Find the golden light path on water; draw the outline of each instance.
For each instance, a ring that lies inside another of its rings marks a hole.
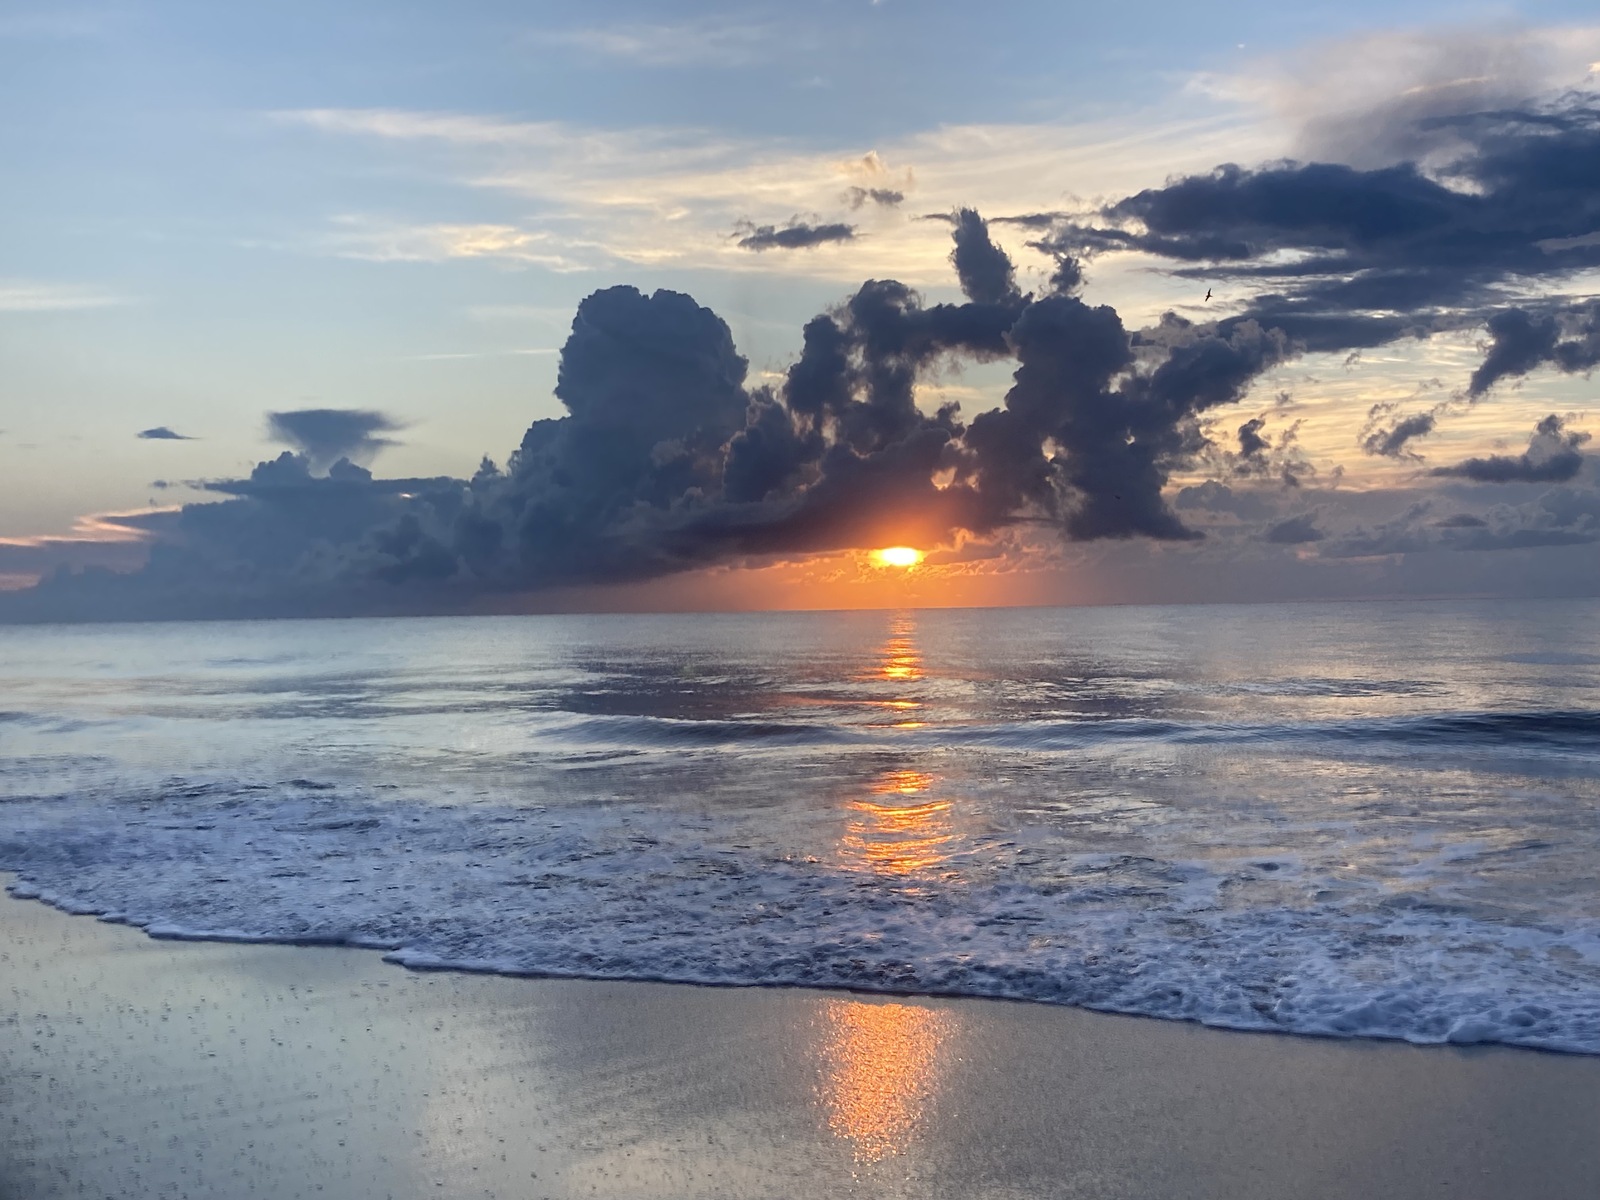
[[[957,1015],[948,1010],[911,1002],[842,999],[830,999],[823,1008],[819,1096],[830,1131],[848,1143],[858,1164],[876,1164],[903,1154],[915,1140],[937,1098],[940,1073],[960,1026]],[[846,821],[837,846],[838,859],[846,868],[914,887],[916,879],[947,868],[956,840],[952,800],[937,794],[938,775],[909,766],[882,770],[867,786],[866,794],[845,799]],[[875,669],[863,677],[894,685],[916,684],[925,675],[912,614],[895,615]],[[922,706],[897,688],[897,696],[872,701],[903,718]],[[894,727],[918,727],[918,720],[895,720]]]

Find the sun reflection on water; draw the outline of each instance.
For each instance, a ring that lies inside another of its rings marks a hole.
[[[952,801],[926,795],[937,781],[936,776],[920,770],[899,769],[884,772],[868,785],[868,795],[847,801],[848,821],[838,847],[841,863],[848,868],[888,876],[913,876],[931,872],[949,863],[956,836],[951,823]]]
[[[881,680],[897,683],[915,682],[923,678],[922,656],[915,639],[916,623],[912,614],[896,614],[892,619],[888,637],[881,650],[877,674]]]
[[[903,1152],[916,1135],[937,1088],[943,1046],[955,1031],[955,1021],[948,1011],[895,1002],[879,1003],[832,998],[824,1003],[824,1073],[820,1093],[830,1130],[850,1143],[857,1161],[875,1163]]]

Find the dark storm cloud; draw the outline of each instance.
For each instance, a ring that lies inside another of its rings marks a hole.
[[[382,413],[370,410],[320,408],[267,413],[268,434],[272,439],[292,446],[303,456],[313,471],[325,469],[341,458],[360,460],[369,458],[395,442],[379,435],[399,430],[402,426]]]
[[[1001,304],[1015,301],[1018,297],[1013,262],[990,238],[986,224],[974,209],[960,209],[956,214],[954,224],[954,249],[951,256],[963,293],[975,302],[985,304]]]
[[[1515,286],[1562,280],[1600,265],[1600,110],[1593,95],[1580,95],[1550,107],[1431,117],[1432,128],[1447,131],[1456,156],[1428,174],[1413,163],[1362,170],[1335,163],[1284,163],[1253,170],[1229,165],[1140,193],[1102,208],[1094,219],[1061,221],[1037,244],[1050,252],[1088,256],[1133,249],[1179,262],[1179,274],[1248,284],[1257,292],[1240,317],[1278,329],[1311,351],[1359,348],[1494,319]],[[1500,318],[1489,360],[1472,382],[1480,394],[1496,378],[1548,361],[1573,371],[1598,357],[1592,308],[1560,318]],[[1551,339],[1552,323],[1573,325],[1560,343]]]
[[[1539,422],[1530,441],[1528,450],[1517,456],[1495,455],[1469,459],[1457,464],[1432,470],[1430,475],[1462,478],[1481,483],[1539,482],[1565,482],[1574,478],[1582,468],[1584,457],[1579,448],[1591,439],[1588,433],[1566,430],[1562,418],[1553,413]]]
[[[1197,539],[1163,499],[1169,473],[1207,447],[1199,415],[1239,400],[1255,377],[1287,352],[1281,334],[1241,322],[1223,332],[1172,318],[1153,329],[1129,331],[1114,310],[1057,293],[1022,295],[1011,264],[975,211],[952,215],[953,265],[966,299],[933,305],[896,280],[873,280],[805,326],[802,351],[777,389],[747,388],[747,367],[724,321],[686,295],[612,286],[581,303],[561,355],[556,391],[567,415],[533,422],[503,471],[486,459],[472,479],[375,479],[350,456],[375,449],[395,423],[377,413],[337,409],[273,414],[273,428],[298,448],[258,465],[248,478],[204,483],[228,501],[187,506],[152,550],[150,566],[120,584],[119,612],[377,611],[460,607],[480,596],[556,586],[639,580],[710,563],[901,542],[933,546],[962,534],[989,535],[1020,522],[1048,526],[1070,539]],[[1018,364],[1003,406],[964,420],[954,404],[929,414],[916,404],[918,383],[947,363],[1010,359]],[[47,584],[36,601],[57,613],[69,610],[74,584],[66,578]]]
[[[378,480],[359,467],[397,426],[378,412],[322,409],[272,415],[274,431],[295,449],[240,479],[207,484],[227,501],[188,506],[152,546],[149,566],[113,586],[61,577],[15,604],[58,615],[140,614],[447,610],[556,585],[643,580],[699,566],[902,542],[930,547],[1023,525],[1071,540],[1199,540],[1179,512],[1254,512],[1267,542],[1306,546],[1305,559],[1586,545],[1600,536],[1589,490],[1554,490],[1530,504],[1492,506],[1479,525],[1440,524],[1425,501],[1386,521],[1348,526],[1319,494],[1314,519],[1211,483],[1167,497],[1174,470],[1295,486],[1310,470],[1288,429],[1230,412],[1265,372],[1306,350],[1357,350],[1412,335],[1489,326],[1482,386],[1543,364],[1579,371],[1594,357],[1594,305],[1524,297],[1600,264],[1600,118],[1588,97],[1552,109],[1450,117],[1456,159],[1428,172],[1409,164],[1366,170],[1332,164],[1225,167],[1109,204],[1090,221],[1054,220],[1036,244],[1058,261],[1044,293],[1022,294],[1012,263],[975,210],[933,215],[950,226],[961,302],[931,304],[900,281],[873,279],[804,326],[801,352],[775,388],[751,388],[727,324],[685,294],[611,286],[581,303],[562,353],[556,390],[566,415],[533,423],[502,471],[487,460],[471,479]],[[1166,257],[1186,272],[1254,296],[1221,320],[1199,324],[1170,313],[1143,329],[1075,294],[1094,255],[1126,248]],[[1575,479],[1583,437],[1544,422],[1525,455],[1472,460],[1444,470],[1463,492],[1482,479],[1531,482]],[[1013,360],[1012,384],[998,407],[974,414],[918,407],[918,386],[954,363]],[[1373,454],[1406,458],[1446,408],[1417,414],[1376,406],[1359,440]],[[740,246],[793,249],[855,237],[854,227],[795,221],[786,226],[743,227]]]
[[[139,431],[135,437],[145,440],[196,440],[190,437],[178,433],[165,426],[160,426]]]
[[[856,235],[856,227],[845,223],[809,224],[793,219],[789,224],[781,227],[770,225],[756,226],[748,224],[742,225],[735,232],[738,247],[758,252],[773,249],[803,249],[829,243],[852,240]]]
[[[1505,309],[1491,316],[1486,325],[1492,338],[1484,360],[1469,380],[1469,396],[1480,397],[1503,378],[1521,376],[1547,362],[1568,373],[1587,371],[1600,363],[1600,302],[1567,309],[1540,313],[1521,308]]]

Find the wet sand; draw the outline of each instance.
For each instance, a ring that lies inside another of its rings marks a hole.
[[[1212,1198],[1594,1197],[1600,1188],[1600,1060],[1493,1048],[1469,1050],[1238,1034],[1173,1023],[1006,1002],[887,998],[782,989],[729,989],[411,973],[350,949],[179,943],[0,897],[0,1198],[70,1197],[717,1197],[1067,1197]]]

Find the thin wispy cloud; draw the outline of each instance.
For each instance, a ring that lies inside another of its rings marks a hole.
[[[688,22],[651,24],[622,24],[532,32],[528,39],[535,44],[564,49],[574,49],[591,55],[649,67],[746,67],[769,59],[779,44],[778,31],[773,25],[707,18]]]
[[[41,312],[61,312],[107,308],[133,303],[133,299],[96,285],[69,284],[0,278],[0,312],[18,313]]]
[[[1281,143],[1254,138],[1235,113],[1162,114],[1152,129],[1148,117],[1103,123],[950,126],[908,136],[873,148],[816,146],[734,137],[691,128],[592,129],[552,122],[521,122],[488,115],[373,109],[323,109],[273,113],[274,119],[330,136],[366,141],[374,152],[404,155],[410,167],[472,191],[503,192],[520,201],[516,220],[468,223],[341,216],[335,234],[317,237],[323,251],[377,261],[442,261],[476,258],[563,271],[628,264],[789,273],[832,281],[887,274],[923,287],[946,280],[948,247],[944,231],[916,221],[894,199],[914,196],[918,205],[949,210],[971,202],[997,214],[1059,208],[1081,197],[1119,194],[1158,182],[1174,169],[1203,169],[1254,144],[1261,159],[1281,151]],[[754,256],[726,236],[740,222],[777,228],[792,213],[811,213],[813,226],[852,225],[860,235],[847,254]],[[1020,231],[1012,247],[1026,258],[1026,231]]]
[[[476,351],[442,352],[426,353],[408,356],[406,361],[438,361],[469,360],[498,357],[525,356],[552,356],[559,353],[559,347],[527,347]]]
[[[1447,118],[1466,112],[1520,107],[1542,95],[1594,85],[1600,46],[1600,25],[1537,27],[1500,23],[1464,27],[1377,30],[1314,44],[1295,52],[1255,61],[1239,72],[1198,74],[1189,84],[1193,93],[1255,108],[1286,126],[1292,155],[1305,160],[1339,162],[1367,168],[1409,161],[1427,162],[1461,147]]]
[[[519,228],[513,225],[436,223],[410,225],[384,218],[347,213],[333,219],[334,230],[320,239],[323,246],[339,257],[376,262],[440,262],[463,259],[490,259],[562,272],[579,271],[603,264],[609,257],[600,245],[560,237],[555,231]]]
[[[152,527],[160,524],[164,515],[178,513],[182,506],[165,506],[123,511],[86,514],[76,518],[70,531],[64,534],[41,535],[24,537],[0,537],[0,547],[19,549],[37,549],[74,544],[144,543],[152,537]]]

